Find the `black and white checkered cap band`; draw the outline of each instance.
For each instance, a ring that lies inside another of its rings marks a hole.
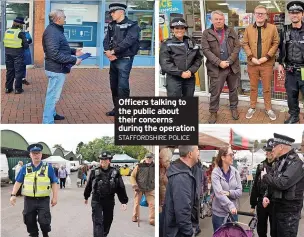
[[[292,144],[292,143],[286,140],[278,138],[274,138],[274,143],[279,144],[283,144],[291,146]]]
[[[172,27],[181,26],[187,27],[188,26],[184,23],[180,21],[176,22],[175,22],[171,24]]]
[[[294,4],[294,5],[289,8],[289,11],[295,11],[293,10],[303,11],[303,10],[302,6]]]
[[[123,7],[118,6],[114,6],[108,9],[110,10],[108,11],[113,12],[117,10],[127,10]]]

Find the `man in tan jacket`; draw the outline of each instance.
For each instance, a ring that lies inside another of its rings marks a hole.
[[[273,69],[275,61],[275,55],[277,51],[279,43],[279,37],[278,32],[276,26],[271,24],[267,22],[267,7],[260,5],[255,8],[254,12],[256,21],[252,26],[252,24],[247,27],[244,34],[243,43],[243,47],[247,55],[248,71],[249,76],[250,80],[250,107],[246,114],[246,118],[251,119],[256,110],[256,106],[258,93],[258,85],[259,79],[261,79],[263,87],[264,102],[265,106],[265,111],[271,120],[276,120],[276,116],[271,107],[271,81],[273,77]]]
[[[130,180],[133,188],[135,192],[134,202],[134,206],[132,220],[133,222],[137,222],[139,217],[139,210],[140,200],[144,194],[148,203],[149,209],[149,222],[151,225],[155,225],[155,168],[155,164],[153,161],[154,155],[151,153],[147,153],[144,159],[141,163],[136,166],[131,175]]]

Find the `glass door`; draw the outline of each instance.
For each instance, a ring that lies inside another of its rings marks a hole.
[[[33,37],[32,31],[33,27],[33,1],[31,0],[7,0],[5,1],[1,1],[1,39],[3,39],[4,34],[6,30],[12,26],[13,22],[13,20],[17,17],[23,17],[26,24],[25,28],[31,35]],[[5,64],[4,57],[4,47],[2,43],[1,45],[1,64]],[[33,44],[30,45],[30,47],[32,56],[33,58]]]

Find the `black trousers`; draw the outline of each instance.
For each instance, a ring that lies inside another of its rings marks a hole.
[[[272,222],[272,203],[271,203],[266,207],[268,208],[264,208],[261,201],[259,201],[257,207],[257,215],[258,219],[257,228],[257,232],[259,237],[267,237],[267,232],[268,220],[269,218],[270,228],[270,236],[273,237],[276,235],[273,233],[273,229],[271,224]]]
[[[287,98],[289,110],[289,114],[295,116],[299,116],[300,110],[299,105],[299,101],[298,96],[299,98],[299,92],[302,92],[303,97],[304,95],[304,81],[301,80],[301,73],[300,71],[292,72],[286,71],[286,75],[285,86],[287,94]]]
[[[273,207],[273,218],[272,227],[274,230],[275,235],[271,237],[297,237],[298,230],[301,213],[301,208],[299,208],[300,210],[296,211],[288,212],[281,212],[280,205],[279,205],[275,203]]]
[[[27,228],[27,232],[32,236],[38,237],[39,233],[38,227],[37,224],[37,215],[38,217],[38,222],[40,226],[40,228],[44,235],[51,231],[51,224],[50,201],[50,197],[36,198],[29,197],[25,197],[24,200],[24,207],[23,214],[24,222]]]
[[[131,57],[127,58],[120,58],[110,63],[110,72],[109,70],[110,78],[110,85],[112,94],[112,98],[114,107],[116,106],[117,100],[119,98],[128,98],[130,95],[129,79],[131,68],[132,70],[133,61],[134,57]]]
[[[192,77],[188,79],[183,79],[182,77],[174,76],[167,74],[166,78],[166,82],[167,96],[170,97],[192,97],[194,96],[195,88],[195,77]]]
[[[114,204],[115,206],[114,198],[113,200],[101,201],[96,201],[92,200],[91,202],[92,210],[93,232],[93,236],[96,237],[105,237],[109,234],[110,228],[113,220]]]
[[[65,189],[66,178],[60,178],[60,186],[61,190],[63,186]]]
[[[15,55],[5,54],[6,70],[7,70],[6,75],[6,89],[13,89],[14,79],[16,79],[15,84],[15,89],[17,90],[21,90],[22,88],[22,79],[24,75],[24,57],[23,53],[21,54]]]

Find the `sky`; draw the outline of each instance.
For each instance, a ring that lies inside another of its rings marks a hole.
[[[38,124],[40,125],[22,124],[12,125],[0,125],[0,130],[8,129],[12,130],[18,133],[24,137],[26,141],[30,143],[43,141],[51,148],[56,144],[61,144],[64,149],[75,152],[78,144],[80,142],[88,143],[96,138],[100,138],[104,136],[114,136],[114,125],[94,125],[68,125],[64,124],[50,125],[46,125]]]
[[[199,130],[208,134],[213,135],[220,138],[225,141],[229,140],[229,131],[231,127],[236,133],[249,139],[256,140],[268,139],[273,137],[273,133],[277,133],[288,136],[295,139],[295,143],[302,143],[302,134],[304,131],[304,125],[298,124],[287,125],[277,124],[266,124],[258,125],[254,124],[236,125],[231,124],[229,125],[200,125]]]

